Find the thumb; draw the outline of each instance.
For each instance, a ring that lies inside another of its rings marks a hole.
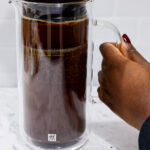
[[[125,33],[122,37],[123,38],[122,42],[121,49],[122,54],[128,58],[129,59],[140,64],[147,64],[148,63],[146,59],[137,51],[131,43],[130,39],[129,38]]]
[[[109,43],[104,43],[100,46],[100,50],[103,57],[106,61],[111,63],[112,64],[120,64],[121,61],[126,59],[126,56],[125,58],[116,46],[113,45],[115,44]]]

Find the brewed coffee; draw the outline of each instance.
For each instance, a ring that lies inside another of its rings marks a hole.
[[[24,101],[25,123],[25,131],[28,136],[34,141],[44,143],[57,143],[62,144],[73,141],[81,136],[84,132],[86,128],[86,116],[85,112],[86,96],[86,81],[87,71],[86,67],[87,63],[88,31],[88,21],[87,17],[82,19],[74,20],[66,22],[53,22],[34,19],[24,17],[22,20],[23,44],[24,46],[24,76],[23,74],[24,82]],[[56,140],[52,141],[48,139],[48,135],[55,135]]]

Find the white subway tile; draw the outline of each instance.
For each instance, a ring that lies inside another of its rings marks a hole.
[[[114,2],[113,4],[114,0],[95,0],[94,3],[93,11],[93,15],[97,17],[112,17],[113,15],[113,10]]]
[[[102,20],[106,20],[114,24],[119,30],[121,34],[125,34],[124,33],[128,35],[131,39],[132,43],[136,44],[138,41],[138,37],[139,23],[138,19],[123,19],[113,18],[109,19],[103,18]],[[112,31],[104,28],[103,28],[98,27],[94,28],[93,32],[93,36],[94,40],[101,42],[102,41],[106,42],[116,39],[113,37],[115,37],[112,33]],[[99,20],[101,20],[101,19],[100,17]]]
[[[1,73],[0,76],[0,87],[4,88],[11,87],[17,87],[17,75],[15,74],[7,74]]]
[[[98,27],[94,27],[93,30],[93,35],[94,47],[94,51],[93,68],[94,72],[93,76],[94,80],[94,85],[98,85],[98,81],[97,74],[99,70],[100,72],[101,67],[102,57],[99,50],[99,45],[103,43],[104,42],[108,42],[115,41],[115,37],[114,34],[112,34],[111,30],[110,30],[103,28]],[[126,33],[130,38],[133,44],[136,46],[138,41],[138,35],[139,23],[138,19],[121,19],[111,18],[113,19],[108,19],[106,20],[111,22],[120,30],[121,34]],[[102,19],[107,19],[105,18],[104,18]]]
[[[15,10],[12,4],[9,4],[9,0],[0,0],[0,8],[1,6],[0,13],[0,19],[14,19],[15,17]]]
[[[131,40],[133,44],[136,44],[138,41],[138,36],[139,24],[139,20],[135,19],[110,19],[110,23],[111,21],[119,30],[122,36],[122,34],[127,34]]]
[[[139,44],[144,44],[142,45],[148,46],[149,45],[150,47],[150,19],[146,20],[141,20],[141,24],[139,34]]]
[[[4,48],[0,47],[0,74],[16,74],[17,67],[15,66],[17,66],[16,63],[16,51],[14,50],[11,49],[13,48]]]
[[[135,46],[138,52],[146,59],[148,59],[146,60],[150,62],[150,45],[147,45],[147,46],[142,43],[139,44]]]
[[[16,44],[16,40],[15,33],[16,35],[15,25],[15,21],[3,20],[4,21],[0,21],[0,46],[9,46],[7,47],[11,46],[15,46]]]
[[[99,84],[98,81],[98,73],[101,69],[102,56],[101,56],[99,48],[100,43],[99,42],[95,42],[94,45],[94,51],[93,55],[94,53],[93,57],[94,55],[93,60],[93,84],[97,86]]]
[[[148,0],[117,0],[117,16],[120,17],[138,17],[136,18],[143,17],[150,17],[150,1]]]

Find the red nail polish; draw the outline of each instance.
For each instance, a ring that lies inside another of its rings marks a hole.
[[[131,44],[131,42],[129,38],[126,34],[123,34],[122,39],[123,37],[124,42],[127,43]]]

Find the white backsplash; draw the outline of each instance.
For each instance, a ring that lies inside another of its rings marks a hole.
[[[148,0],[125,0],[127,1],[121,0],[95,0],[94,11],[94,17],[102,19],[106,19],[110,21],[116,25],[119,29],[122,34],[127,33],[131,39],[132,42],[141,54],[142,53],[149,61],[150,59],[150,1]],[[8,0],[0,0],[0,8],[1,6],[0,13],[0,86],[4,87],[9,86],[16,86],[17,84],[16,69],[16,48],[15,31],[15,12],[13,6],[12,6],[8,4]],[[99,45],[99,40],[101,35],[98,35],[99,29],[95,27],[93,35],[95,43],[94,62],[94,68],[95,72],[94,79],[94,84],[96,85],[98,84],[97,79],[97,72],[100,68],[101,57],[98,49]]]

